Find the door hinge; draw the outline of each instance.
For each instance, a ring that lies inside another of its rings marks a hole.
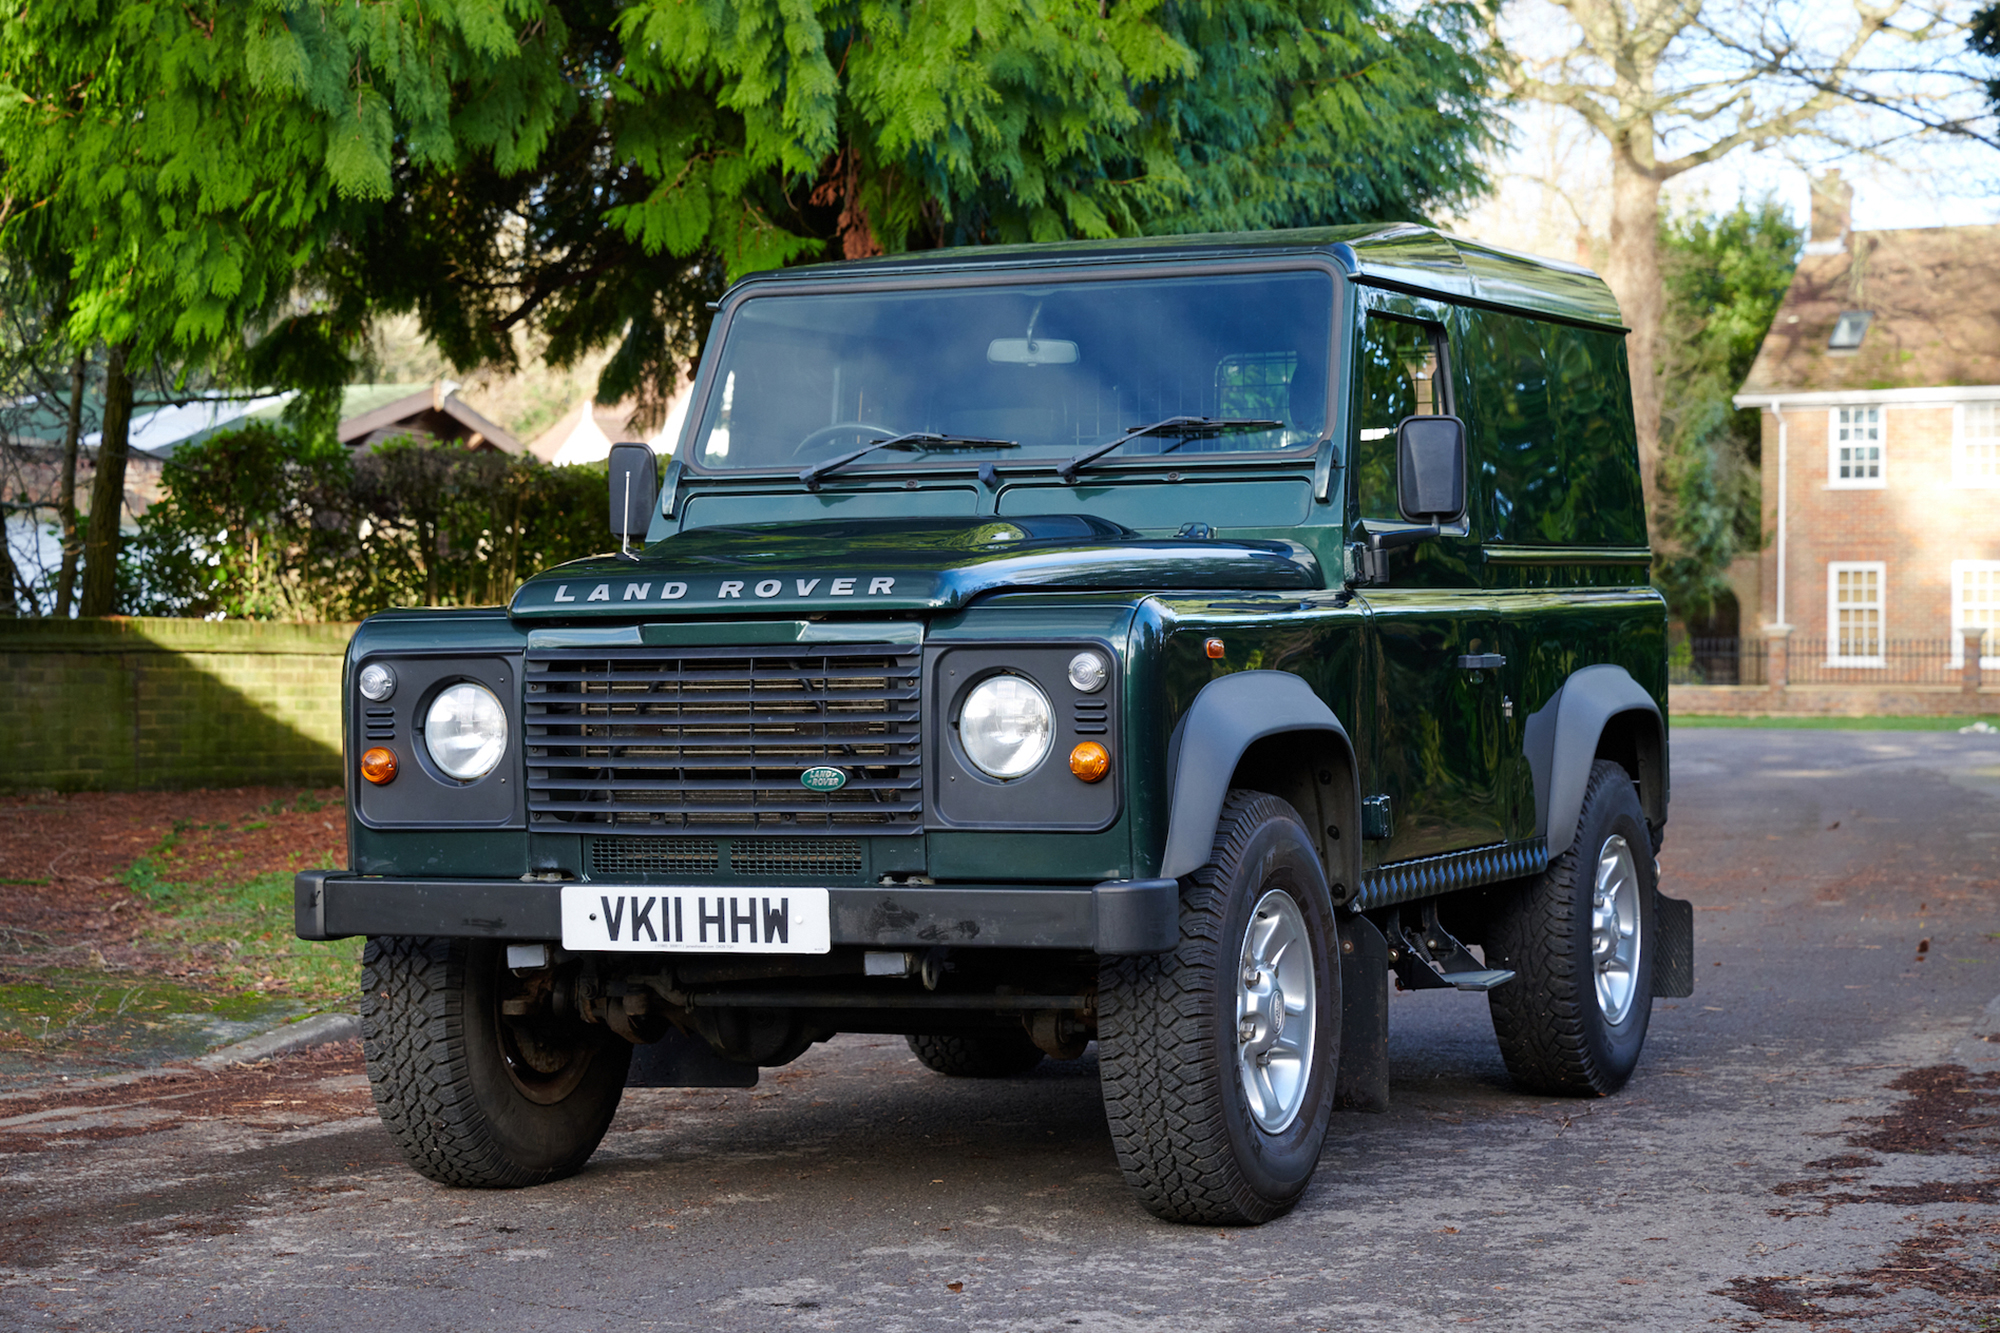
[[[1362,803],[1363,838],[1374,840],[1388,839],[1392,836],[1393,824],[1390,796],[1384,795],[1366,798]]]

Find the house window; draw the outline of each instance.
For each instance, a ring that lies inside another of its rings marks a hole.
[[[1884,666],[1884,604],[1886,569],[1884,562],[1828,562],[1828,666],[1877,667]]]
[[[2000,669],[2000,561],[1961,560],[1952,562],[1952,617],[1953,629],[1952,660],[1955,667],[1963,666],[1963,631],[1982,629],[1984,633],[1980,653],[1980,664],[1983,670]]]
[[[1885,485],[1882,421],[1883,408],[1870,406],[1834,408],[1831,413],[1829,430],[1830,458],[1829,486],[1836,488],[1878,488]]]
[[[1953,468],[1955,485],[1968,487],[2000,487],[2000,402],[1963,403],[1956,413]]]

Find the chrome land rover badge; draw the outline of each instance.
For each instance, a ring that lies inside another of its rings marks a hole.
[[[848,774],[842,769],[831,766],[817,766],[803,771],[800,776],[801,785],[812,791],[830,793],[839,790],[845,786],[848,780]]]

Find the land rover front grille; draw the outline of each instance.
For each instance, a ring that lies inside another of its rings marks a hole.
[[[526,656],[524,725],[530,820],[535,826],[585,825],[598,832],[783,833],[850,832],[915,833],[922,829],[919,652],[913,648],[856,645],[769,649],[613,647],[531,649]],[[846,780],[831,791],[807,788],[800,777],[814,768],[836,768]]]

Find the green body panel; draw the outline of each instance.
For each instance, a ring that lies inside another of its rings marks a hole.
[[[1105,737],[1118,803],[1110,826],[1084,833],[928,827],[914,836],[862,836],[859,858],[821,881],[856,885],[912,876],[959,883],[1081,884],[1154,875],[1168,840],[1174,734],[1205,685],[1235,671],[1282,671],[1303,677],[1350,733],[1362,798],[1387,798],[1387,835],[1365,841],[1365,868],[1535,838],[1536,783],[1524,750],[1527,724],[1582,666],[1619,664],[1666,710],[1664,603],[1651,589],[1621,329],[1603,284],[1579,269],[1528,262],[1410,226],[935,254],[751,278],[724,299],[718,331],[743,293],[796,282],[954,281],[1020,267],[1046,282],[1052,271],[1290,257],[1337,267],[1337,380],[1329,434],[1317,457],[1113,460],[1065,485],[1050,468],[979,476],[949,460],[872,458],[810,490],[795,476],[707,473],[676,464],[643,549],[571,563],[528,580],[505,610],[390,613],[365,622],[350,645],[348,678],[366,655],[520,654],[531,646],[653,645],[713,648],[856,643],[922,644],[925,655],[978,644],[1104,644],[1116,658],[1118,710]],[[1398,364],[1368,342],[1376,319],[1425,330],[1442,359],[1422,401],[1467,421],[1470,484],[1464,520],[1367,568],[1356,544],[1371,530],[1411,525],[1383,507],[1393,495],[1393,419],[1414,409],[1416,388],[1370,381]],[[592,830],[367,829],[351,820],[351,867],[367,873],[516,879],[525,874],[594,878]],[[735,844],[725,837],[715,868],[673,874],[674,882],[725,883]],[[361,742],[348,698],[349,785]],[[1460,657],[1499,653],[1505,664],[1469,670]],[[714,385],[698,375],[690,424]]]

